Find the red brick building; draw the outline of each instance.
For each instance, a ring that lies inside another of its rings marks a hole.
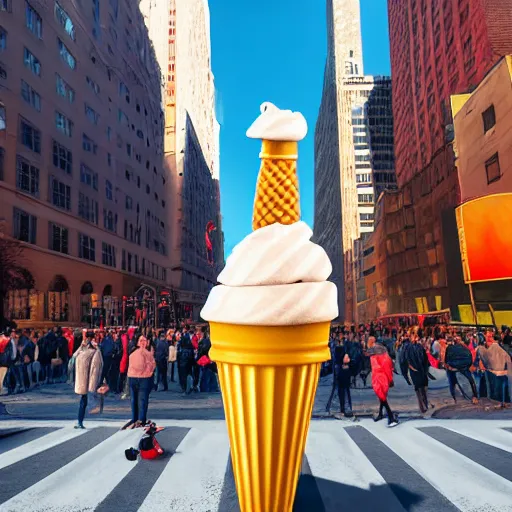
[[[414,312],[419,303],[433,310],[464,303],[469,300],[467,287],[463,283],[454,212],[454,207],[460,202],[458,180],[452,147],[453,135],[450,101],[451,95],[470,91],[476,87],[501,56],[512,53],[512,0],[388,0],[393,94],[394,129],[397,182],[401,193],[393,197],[397,204],[393,217],[400,217],[401,230],[388,230],[388,214],[383,214],[385,226],[380,236],[386,239],[385,245],[376,239],[377,231],[366,247],[386,247],[387,276],[381,274],[382,292],[393,306],[387,313]]]

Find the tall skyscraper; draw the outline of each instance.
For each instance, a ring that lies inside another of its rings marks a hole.
[[[362,48],[359,0],[328,0],[327,5],[328,48],[321,105],[315,132],[315,218],[314,227],[315,239],[328,253],[333,263],[333,274],[331,278],[338,286],[341,319],[351,321],[356,320],[356,302],[357,256],[361,238],[365,238],[373,229],[376,196],[374,166],[383,167],[384,145],[387,141],[381,137],[387,128],[389,136],[389,118],[391,114],[391,104],[386,105],[382,91],[387,89],[389,101],[391,83],[389,78],[376,78],[364,75]],[[393,171],[392,141],[387,148],[388,170]],[[379,174],[379,191],[385,177]]]
[[[110,298],[131,295],[145,282],[156,288],[165,288],[170,275],[167,215],[170,208],[168,175],[163,164],[163,117],[160,98],[159,70],[137,2],[133,0],[83,3],[64,0],[41,2],[2,0],[0,6],[0,218],[5,234],[19,240],[25,249],[20,264],[26,269],[24,281],[9,296],[6,314],[21,325],[46,321],[77,324],[91,321],[91,307],[104,306],[108,321],[120,318],[120,300],[115,308]]]
[[[204,0],[144,0],[141,6],[155,48],[159,48],[157,58],[163,71],[162,84],[165,109],[165,128],[164,147],[167,163],[170,170],[171,204],[170,214],[171,282],[178,291],[178,301],[189,315],[197,320],[199,311],[216,279],[224,260],[220,206],[219,171],[219,126],[216,118],[214,77],[211,68],[210,27],[208,3]],[[207,226],[210,221],[217,229],[208,233],[214,251],[209,252],[205,242]]]
[[[393,91],[394,131],[397,181],[401,191],[389,216],[407,220],[397,223],[386,218],[385,243],[375,240],[375,247],[387,247],[387,254],[380,257],[387,263],[387,273],[381,272],[384,293],[393,305],[387,312],[417,312],[417,303],[431,311],[452,306],[456,315],[456,305],[469,302],[468,288],[463,284],[454,213],[454,208],[460,200],[459,186],[452,147],[453,133],[450,104],[450,95],[471,91],[484,77],[501,56],[512,53],[512,26],[510,22],[512,0],[405,1],[388,0]]]

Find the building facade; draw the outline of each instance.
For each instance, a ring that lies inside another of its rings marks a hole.
[[[459,317],[458,304],[469,304],[469,291],[463,280],[454,209],[461,201],[459,181],[455,166],[453,147],[453,125],[450,103],[451,95],[467,92],[476,87],[501,56],[509,53],[512,48],[512,28],[509,23],[512,0],[462,0],[458,1],[412,0],[388,0],[393,84],[393,106],[396,172],[400,193],[389,197],[390,213],[383,212],[383,244],[373,236],[367,247],[386,248],[387,271],[381,274],[384,293],[388,297],[386,313],[434,311],[450,307],[455,318]],[[402,233],[394,230],[399,224],[403,227]]]
[[[143,282],[155,289],[165,288],[170,281],[168,230],[170,180],[163,159],[163,116],[160,92],[160,71],[137,2],[113,0],[107,3],[92,2],[92,8],[67,0],[31,3],[2,0],[0,4],[0,166],[0,214],[6,235],[18,239],[24,247],[22,263],[30,273],[31,289],[18,291],[17,298],[9,301],[8,314],[18,322],[89,322],[91,309],[98,305],[108,307],[107,315],[119,317],[119,304],[114,306],[111,298],[132,295]]]
[[[359,0],[328,1],[328,51],[322,99],[315,135],[315,234],[317,242],[324,247],[333,262],[334,271],[332,279],[338,284],[340,311],[340,319],[350,322],[357,321],[357,282],[362,272],[361,259],[362,244],[374,228],[374,207],[378,191],[394,186],[394,174],[391,96],[391,79],[364,75],[362,49]]]
[[[159,49],[157,55],[162,71],[162,91],[165,113],[165,131],[164,144],[166,161],[170,172],[170,193],[174,199],[169,210],[171,259],[170,282],[178,291],[178,301],[186,305],[187,313],[194,319],[198,319],[199,312],[224,263],[222,225],[220,212],[219,161],[219,125],[216,118],[214,77],[211,68],[210,27],[208,3],[203,0],[145,0],[141,6],[149,33],[155,47]],[[208,252],[205,242],[207,226],[211,220],[216,229],[208,233],[213,249],[213,254]]]

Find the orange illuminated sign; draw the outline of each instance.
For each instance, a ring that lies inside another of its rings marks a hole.
[[[512,279],[512,193],[485,196],[469,201],[456,208],[456,215],[465,281],[467,283]]]

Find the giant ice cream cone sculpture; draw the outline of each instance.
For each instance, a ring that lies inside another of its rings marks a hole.
[[[261,115],[246,133],[249,137],[262,139],[261,166],[258,178],[253,217],[253,233],[236,246],[218,280],[222,284],[213,288],[200,316],[210,322],[212,346],[210,357],[217,362],[231,447],[232,461],[241,512],[292,512],[301,464],[322,362],[329,358],[328,341],[330,323],[338,314],[336,285],[326,281],[332,271],[331,263],[322,248],[309,241],[313,233],[306,224],[300,221],[299,194],[296,166],[298,142],[307,134],[307,123],[300,113],[282,111],[268,103],[263,105]]]

